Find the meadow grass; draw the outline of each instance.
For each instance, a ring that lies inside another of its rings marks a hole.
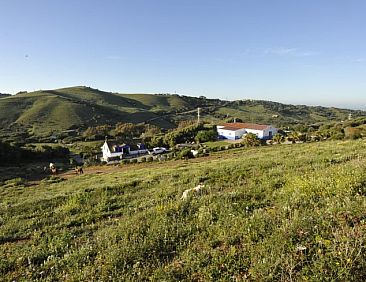
[[[0,275],[5,281],[90,281],[94,280],[105,281],[288,281],[363,281],[366,277],[366,197],[366,143],[360,140],[247,148],[242,148],[216,153],[213,158],[135,165],[135,169],[123,170],[112,173],[84,175],[57,183],[43,182],[36,186],[28,186],[19,179],[5,183],[0,189]],[[205,186],[200,195],[192,195],[185,201],[180,199],[183,191],[203,182]]]

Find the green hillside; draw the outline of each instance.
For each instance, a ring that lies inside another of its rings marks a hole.
[[[117,168],[98,168],[98,173],[80,176],[58,183],[43,181],[40,185],[26,186],[19,180],[9,181],[0,186],[0,272],[3,281],[237,281],[365,281],[366,275],[366,184],[366,143],[361,141],[330,142],[237,149],[196,160],[134,165]],[[187,200],[180,199],[184,190],[195,187],[200,182],[206,184],[199,195],[189,195]]]
[[[253,100],[243,100],[231,102],[224,107],[220,107],[216,112],[224,116],[228,114],[232,117],[236,117],[246,121],[275,124],[276,126],[300,123],[309,124],[323,122],[347,120],[350,113],[355,117],[365,116],[366,112],[343,109],[300,105],[288,105],[269,101]]]
[[[140,102],[145,108],[156,111],[168,111],[182,109],[188,109],[192,107],[183,99],[178,96],[172,95],[163,95],[141,94],[120,94],[120,96],[127,98],[127,97],[136,101]]]
[[[365,116],[365,112],[332,108],[286,105],[274,102],[249,100],[232,101],[223,101],[216,99],[210,99],[168,94],[121,94],[102,91],[86,87],[71,87],[62,89],[38,91],[30,93],[22,93],[12,96],[0,98],[0,124],[2,129],[22,128],[37,136],[49,135],[53,133],[72,128],[85,128],[89,126],[108,124],[112,125],[119,122],[131,122],[135,123],[146,122],[165,128],[175,127],[178,121],[196,118],[195,110],[200,106],[203,119],[218,122],[227,119],[238,118],[247,122],[270,123],[276,126],[287,126],[292,124],[301,123],[309,124],[318,122],[339,121],[347,119],[350,113],[355,117]]]
[[[46,135],[56,131],[68,129],[74,126],[84,126],[117,121],[117,118],[107,110],[97,105],[91,106],[84,103],[80,103],[62,98],[58,96],[42,92],[22,95],[24,97],[14,96],[2,99],[0,103],[0,122],[4,127],[14,123],[19,125],[23,125],[31,131],[38,135]]]
[[[93,89],[82,87],[75,87],[56,90],[39,91],[30,93],[24,93],[9,97],[2,98],[0,102],[0,123],[3,128],[15,125],[23,126],[36,135],[48,135],[52,133],[72,128],[93,126],[103,124],[114,124],[120,122],[140,122],[157,117],[157,115],[144,109],[144,105],[140,105],[137,101],[128,99],[115,94],[100,91]],[[159,124],[168,128],[173,126],[169,121],[161,120]]]

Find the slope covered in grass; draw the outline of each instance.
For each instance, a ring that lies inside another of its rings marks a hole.
[[[129,166],[108,174],[85,175],[55,184],[45,183],[32,187],[24,187],[18,182],[4,184],[0,189],[0,253],[0,273],[5,280],[46,280],[81,281],[98,280],[131,281],[205,281],[230,280],[269,281],[364,281],[366,277],[366,174],[366,145],[364,141],[348,141],[262,147],[251,149],[237,149],[214,155],[206,159]],[[206,185],[200,195],[192,195],[186,202],[180,199],[183,191],[193,187],[202,181]]]
[[[136,101],[121,97],[118,95],[84,87],[75,87],[56,90],[39,91],[30,93],[25,93],[1,99],[0,104],[0,124],[5,128],[14,125],[23,126],[36,135],[49,135],[53,132],[59,132],[70,128],[85,127],[106,124],[115,124],[119,122],[132,122],[137,123],[158,117],[157,115],[144,109],[144,105],[140,104]],[[165,127],[173,127],[170,123],[163,119],[157,122]]]
[[[161,95],[147,94],[119,94],[126,98],[132,99],[139,102],[151,110],[156,111],[181,111],[187,109],[191,109],[198,105],[202,105],[202,101],[196,98],[192,98],[196,103],[191,103],[187,97],[182,97],[178,95],[165,95],[159,94]]]
[[[146,122],[165,128],[174,128],[178,121],[196,118],[196,109],[200,106],[202,119],[219,122],[228,118],[239,118],[246,122],[266,123],[278,126],[286,126],[299,123],[308,124],[319,122],[346,120],[351,112],[354,118],[364,116],[366,112],[329,108],[287,105],[266,101],[244,100],[230,102],[213,99],[174,95],[152,94],[122,94],[107,92],[82,86],[51,90],[38,91],[30,93],[23,93],[0,99],[0,124],[4,127],[16,128],[25,127],[36,135],[50,135],[53,131],[58,132],[70,128],[109,124],[113,125],[118,122],[131,122],[135,123]]]
[[[223,116],[229,114],[229,116],[236,117],[248,121],[269,124],[274,124],[278,126],[301,123],[309,124],[323,122],[347,120],[350,113],[354,115],[354,117],[365,116],[365,112],[327,107],[298,105],[288,105],[269,101],[253,100],[244,100],[240,101],[235,101],[217,109],[217,113]]]

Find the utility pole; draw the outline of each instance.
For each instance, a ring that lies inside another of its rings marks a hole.
[[[200,109],[198,106],[197,111],[197,123],[199,126],[200,122]]]

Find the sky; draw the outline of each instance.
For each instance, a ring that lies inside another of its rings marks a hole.
[[[107,91],[126,93],[175,93],[184,95],[233,100],[242,99],[261,99],[296,104],[320,105],[366,109],[366,1],[360,0],[156,0],[0,0],[0,93],[11,93],[83,85]]]

